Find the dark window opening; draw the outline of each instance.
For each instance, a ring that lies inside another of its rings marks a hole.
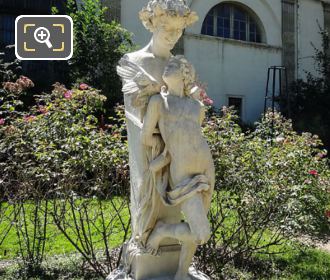
[[[15,22],[16,16],[10,15],[0,15],[0,41],[3,46],[5,46],[14,44],[15,40]]]
[[[242,98],[236,97],[229,97],[228,100],[228,106],[230,107],[234,107],[235,111],[236,111],[238,116],[241,118],[242,118]]]

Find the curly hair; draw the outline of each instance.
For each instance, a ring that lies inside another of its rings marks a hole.
[[[189,7],[185,3],[183,0],[150,0],[147,6],[142,9],[139,14],[140,19],[147,30],[153,32],[156,28],[159,20],[165,19],[171,17],[177,17],[182,19],[182,24],[183,28],[184,28],[192,24],[198,20],[198,17],[196,13],[191,11]]]
[[[182,55],[175,55],[177,56],[172,56],[169,60],[168,64],[176,64],[181,72],[183,77],[184,89],[184,94],[189,97],[192,88],[195,86],[196,82],[196,72],[192,64],[188,62],[188,60]]]

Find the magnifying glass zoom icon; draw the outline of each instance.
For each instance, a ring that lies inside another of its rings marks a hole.
[[[50,41],[49,39],[50,37],[50,33],[48,29],[44,27],[38,27],[34,32],[34,39],[39,43],[44,43],[46,44],[48,48],[52,48],[53,46]]]

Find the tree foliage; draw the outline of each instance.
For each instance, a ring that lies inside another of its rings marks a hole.
[[[316,76],[311,73],[307,73],[307,77],[305,81],[299,79],[294,85],[294,90],[291,103],[293,121],[295,129],[299,131],[307,131],[320,136],[320,137],[328,148],[330,147],[330,66],[330,55],[329,34],[327,30],[320,30],[320,35],[322,39],[322,45],[321,49],[314,48],[315,50],[315,64],[317,72]]]
[[[69,0],[66,7],[67,13],[73,19],[74,29],[74,53],[72,59],[69,60],[69,74],[73,82],[85,82],[102,90],[102,93],[107,96],[109,105],[115,105],[118,101],[122,100],[121,86],[121,82],[116,73],[116,67],[120,58],[132,48],[131,35],[116,22],[107,22],[105,14],[107,8],[103,8],[99,0],[84,0],[78,7],[75,0]]]

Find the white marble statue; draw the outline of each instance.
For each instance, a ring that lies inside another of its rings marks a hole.
[[[135,52],[127,54],[122,58],[117,70],[122,79],[128,132],[131,193],[132,237],[124,248],[121,268],[106,279],[133,279],[137,280],[158,279],[173,279],[178,280],[207,278],[206,276],[190,269],[191,261],[198,245],[204,243],[209,239],[210,231],[207,216],[214,184],[214,167],[209,148],[201,133],[201,125],[204,115],[203,103],[193,97],[197,93],[195,70],[183,56],[172,56],[171,50],[181,36],[184,28],[199,19],[182,0],[151,0],[140,13],[140,17],[145,27],[153,33],[152,39],[147,46]]]

